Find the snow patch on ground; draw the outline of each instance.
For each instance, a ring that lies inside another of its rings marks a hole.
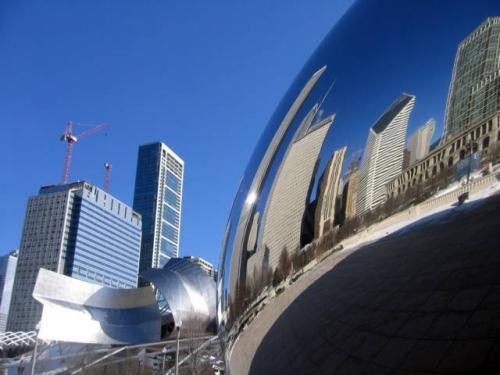
[[[456,201],[439,206],[421,215],[403,220],[395,224],[371,233],[356,241],[344,246],[342,251],[349,250],[356,250],[361,247],[381,239],[389,235],[399,231],[404,232],[414,229],[414,225],[419,225],[425,222],[438,222],[444,220],[451,210],[465,210],[470,209],[481,203],[482,200],[500,191],[500,183],[497,179],[493,184],[487,185],[482,189],[469,195],[469,199],[459,207]],[[457,182],[454,186],[443,190],[435,197],[443,195],[463,186]]]

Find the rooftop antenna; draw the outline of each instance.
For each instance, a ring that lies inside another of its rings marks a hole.
[[[112,166],[109,162],[107,162],[104,164],[105,170],[104,189],[105,192],[109,192],[110,184],[111,180],[111,176]]]

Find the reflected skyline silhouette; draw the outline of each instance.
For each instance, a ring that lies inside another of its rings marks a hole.
[[[272,117],[249,162],[231,210],[223,243],[217,288],[219,333],[229,353],[240,333],[266,301],[288,280],[333,249],[341,249],[345,243],[376,227],[382,228],[403,213],[418,215],[454,201],[459,193],[476,191],[483,184],[495,184],[489,176],[500,158],[500,77],[495,68],[500,69],[500,16],[500,6],[485,0],[474,6],[469,1],[412,2],[404,6],[392,0],[374,1],[363,0],[355,3],[324,40],[299,74]],[[463,111],[457,101],[471,107],[469,117],[458,125],[449,125],[451,113]],[[438,200],[441,191],[451,192]],[[486,109],[479,112],[474,105]]]

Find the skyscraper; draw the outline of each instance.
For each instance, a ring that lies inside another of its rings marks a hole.
[[[217,276],[217,271],[213,265],[211,263],[204,259],[199,257],[193,256],[185,256],[184,258],[197,265],[204,271],[213,279],[216,280]]]
[[[359,175],[360,171],[358,165],[349,170],[347,182],[344,187],[343,196],[344,202],[344,213],[345,219],[350,219],[356,216],[356,209],[357,195],[359,179]]]
[[[78,182],[64,185],[46,186],[41,188],[38,195],[29,198],[26,212],[8,322],[8,331],[26,331],[34,329],[41,315],[41,305],[31,297],[39,269],[43,268],[79,279],[106,286],[128,288],[136,287],[139,261],[141,234],[141,217],[129,207],[106,192],[85,182]]]
[[[448,97],[445,120],[445,140],[454,135],[489,118],[500,109],[500,16],[489,18],[480,25],[459,44],[455,59]]]
[[[133,207],[138,212],[142,215],[142,222],[143,234],[141,247],[140,272],[150,268],[159,268],[164,266],[170,258],[178,257],[179,251],[184,164],[183,160],[162,142],[157,142],[140,146],[138,156]]]
[[[424,125],[419,128],[410,136],[408,141],[409,159],[409,165],[423,158],[429,151],[432,137],[436,128],[436,124],[434,119],[429,119]]]
[[[317,164],[320,151],[327,133],[335,119],[335,115],[331,115],[318,123],[312,124],[313,117],[306,118],[295,134],[295,138],[287,151],[273,184],[266,206],[261,227],[261,240],[257,257],[253,255],[249,260],[249,268],[261,266],[266,247],[269,249],[269,266],[276,268],[280,255],[285,247],[290,254],[300,247],[301,228],[308,195]]]
[[[356,215],[362,214],[374,208],[386,199],[386,184],[402,171],[403,159],[405,140],[409,117],[415,102],[415,96],[406,94],[402,94],[376,122],[370,129],[366,145],[360,170],[356,207]]]
[[[322,236],[328,227],[334,224],[335,216],[337,209],[337,197],[340,193],[339,190],[340,178],[345,154],[347,147],[345,146],[335,151],[328,164],[321,181],[318,203],[315,214],[315,237],[318,238]]]
[[[17,264],[18,252],[17,250],[9,253],[0,258],[0,332],[4,332],[6,328],[9,310],[12,295],[15,273]]]

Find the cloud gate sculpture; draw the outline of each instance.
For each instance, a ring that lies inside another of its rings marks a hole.
[[[492,260],[498,243],[494,228],[499,222],[496,197],[492,197],[476,211],[460,211],[463,200],[492,195],[498,188],[500,149],[500,2],[488,0],[397,1],[393,0],[361,0],[354,3],[309,59],[276,109],[254,151],[237,192],[225,230],[217,288],[217,313],[219,334],[225,346],[228,370],[232,373],[316,373],[350,369],[354,373],[386,373],[383,371],[459,372],[493,365],[488,356],[500,333],[493,323],[482,324],[476,314],[497,314],[479,303],[495,288],[500,288],[500,267]],[[476,320],[476,334],[461,331]],[[473,360],[467,364],[453,359],[466,357],[466,351]],[[298,277],[309,269],[308,281]],[[462,298],[470,303],[455,304],[451,302]],[[477,269],[467,270],[472,263]]]

